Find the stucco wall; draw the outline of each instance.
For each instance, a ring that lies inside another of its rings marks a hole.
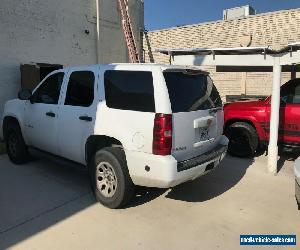
[[[16,97],[18,91],[20,87],[20,63],[28,63],[32,62],[61,64],[65,66],[76,65],[93,64],[97,63],[96,46],[96,0],[53,0],[49,1],[45,0],[1,0],[0,10],[0,116],[2,115],[3,105],[6,100]],[[127,62],[128,58],[127,51],[121,26],[116,0],[100,0],[100,41],[101,63],[122,62]],[[129,6],[138,40],[138,30],[144,26],[143,13],[143,4],[141,0],[129,0]],[[85,34],[84,30],[89,30],[89,34]]]

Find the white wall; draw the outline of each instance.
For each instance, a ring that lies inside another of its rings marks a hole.
[[[17,93],[20,88],[20,72],[19,67],[21,63],[28,63],[32,62],[61,64],[65,66],[91,64],[97,63],[96,46],[96,0],[1,0],[0,8],[0,116],[2,115],[3,107],[6,100],[16,97]],[[124,62],[128,62],[128,57],[119,15],[116,0],[100,0],[100,45],[101,63]],[[136,31],[144,27],[143,18],[143,1],[139,0],[129,0],[130,8]],[[90,30],[89,35],[85,34],[84,30]]]

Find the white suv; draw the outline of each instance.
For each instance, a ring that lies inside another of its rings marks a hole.
[[[223,135],[223,117],[222,102],[215,86],[207,73],[194,68],[167,66],[151,64],[113,64],[109,65],[97,65],[67,68],[55,71],[48,75],[33,91],[24,90],[19,93],[19,99],[8,101],[5,106],[1,131],[7,146],[7,152],[12,162],[19,164],[26,162],[31,154],[41,154],[66,161],[70,161],[87,166],[90,172],[92,184],[96,198],[107,207],[114,208],[124,206],[132,196],[135,185],[151,187],[168,188],[201,176],[216,167],[226,154],[228,139]]]

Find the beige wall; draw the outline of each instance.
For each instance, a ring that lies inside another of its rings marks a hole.
[[[148,32],[148,40],[144,37],[145,62],[150,62],[152,56],[155,63],[169,63],[169,57],[154,51],[159,48],[205,48],[228,47],[240,47],[240,38],[249,34],[252,38],[251,46],[270,46],[274,49],[279,49],[285,46],[289,43],[300,41],[300,9],[294,9],[262,14],[240,19],[204,23]],[[237,95],[241,94],[256,95],[268,95],[271,93],[272,73],[258,72],[231,72],[229,73],[217,72],[215,67],[204,67],[203,68],[210,72],[223,98],[227,95]],[[287,81],[290,77],[290,73],[283,73],[282,82]]]

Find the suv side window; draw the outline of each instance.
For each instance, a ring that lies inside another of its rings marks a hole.
[[[106,103],[109,108],[146,112],[155,112],[154,90],[152,72],[148,71],[128,71],[114,70],[110,70],[105,72],[104,76],[105,82],[105,91]]]
[[[298,84],[295,88],[294,96],[293,101],[294,104],[300,104],[300,84]]]
[[[35,103],[54,104],[58,104],[59,96],[60,96],[60,92],[64,77],[64,73],[63,72],[59,72],[52,75],[47,78],[38,89],[34,92],[33,96],[33,100]]]
[[[69,80],[66,97],[65,101],[65,105],[76,106],[88,107],[93,103],[94,99],[94,90],[95,76],[93,72],[89,71],[78,71],[71,73]]]

